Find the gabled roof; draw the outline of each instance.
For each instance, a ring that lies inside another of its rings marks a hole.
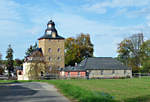
[[[95,69],[108,70],[123,70],[132,69],[128,67],[124,65],[122,65],[124,64],[119,61],[111,57],[90,57],[92,58],[87,58],[83,60],[80,64],[80,66],[85,66],[83,67],[87,70],[90,69],[94,69],[97,70]]]
[[[117,60],[111,57],[89,57],[91,58],[87,58],[80,62],[82,63],[78,64],[78,66],[73,66],[75,67],[69,66],[63,69],[65,71],[78,71],[93,70],[130,70],[132,69],[128,67],[124,65],[124,64]]]
[[[32,53],[31,53],[29,57],[32,57],[43,56],[42,49],[40,48],[35,49]]]

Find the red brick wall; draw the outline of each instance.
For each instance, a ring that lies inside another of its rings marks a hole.
[[[87,74],[83,71],[80,71],[79,73],[81,74],[78,74],[78,72],[71,72],[65,72],[65,77],[85,77],[86,75]],[[68,74],[69,73],[71,74]]]

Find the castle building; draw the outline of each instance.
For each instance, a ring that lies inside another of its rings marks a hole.
[[[38,48],[34,51],[28,56],[25,59],[25,61],[23,65],[23,72],[21,73],[18,72],[17,77],[18,75],[18,80],[35,80],[40,79],[44,76],[48,74],[48,75],[53,74],[57,75],[58,73],[59,75],[59,70],[60,68],[64,68],[64,41],[65,39],[59,35],[58,35],[57,31],[55,27],[55,23],[51,20],[50,20],[47,25],[47,29],[45,30],[45,34],[41,37],[38,39],[39,43],[39,48]]]
[[[64,68],[65,64],[64,66],[64,38],[59,35],[58,34],[58,33],[55,27],[55,23],[51,20],[50,20],[47,25],[47,29],[45,30],[45,34],[37,40],[39,40],[39,48],[41,48],[43,53],[43,55],[45,59],[45,61],[47,62],[50,72],[51,70],[55,70],[55,71],[59,68]]]

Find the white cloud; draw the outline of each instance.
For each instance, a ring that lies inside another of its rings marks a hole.
[[[84,5],[81,7],[85,10],[90,11],[97,13],[103,14],[106,13],[108,8],[117,8],[121,9],[119,8],[132,7],[138,7],[149,6],[150,0],[106,0],[102,2],[90,3]]]

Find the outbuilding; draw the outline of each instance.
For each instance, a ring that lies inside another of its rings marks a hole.
[[[91,58],[87,58],[80,62],[82,63],[79,64],[75,67],[67,67],[62,70],[60,74],[66,77],[72,77],[72,73],[80,73],[82,70],[82,73],[86,73],[84,75],[85,79],[86,77],[91,78],[115,78],[128,77],[132,77],[132,69],[124,65],[124,64],[117,60],[111,57],[89,57]],[[64,75],[61,73],[65,73]],[[75,75],[78,77],[80,76]]]

